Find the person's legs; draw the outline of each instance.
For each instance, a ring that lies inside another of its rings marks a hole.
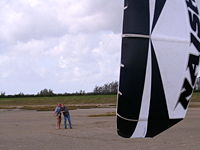
[[[56,119],[56,129],[58,129],[59,123],[59,121],[57,117]]]
[[[57,117],[56,128],[57,129],[61,128],[60,127],[61,122],[61,118],[59,117]]]
[[[64,116],[64,128],[67,129],[67,125],[66,122],[67,118],[68,117]]]
[[[61,115],[58,120],[58,127],[60,130],[61,126],[60,128],[61,122]]]
[[[72,127],[70,115],[67,116],[68,120],[70,129],[72,129]]]

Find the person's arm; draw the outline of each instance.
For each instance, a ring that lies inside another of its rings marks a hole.
[[[57,115],[58,113],[58,107],[56,107],[54,111],[54,114]]]
[[[54,111],[56,114],[57,110],[57,106]]]

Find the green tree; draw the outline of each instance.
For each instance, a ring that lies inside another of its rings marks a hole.
[[[42,96],[51,96],[56,95],[52,92],[54,91],[50,89],[44,89],[40,91],[37,95]]]
[[[5,97],[5,92],[1,92],[0,95],[0,97]]]

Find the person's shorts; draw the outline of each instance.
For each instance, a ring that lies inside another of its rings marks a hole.
[[[61,115],[57,115],[57,119],[61,119]]]

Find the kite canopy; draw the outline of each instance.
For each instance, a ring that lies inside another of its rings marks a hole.
[[[200,48],[200,24],[198,7],[195,0],[125,0],[122,42],[121,63],[117,110],[117,129],[120,136],[128,138],[141,137],[154,137],[165,130],[182,120],[185,116],[194,87],[199,68]]]

